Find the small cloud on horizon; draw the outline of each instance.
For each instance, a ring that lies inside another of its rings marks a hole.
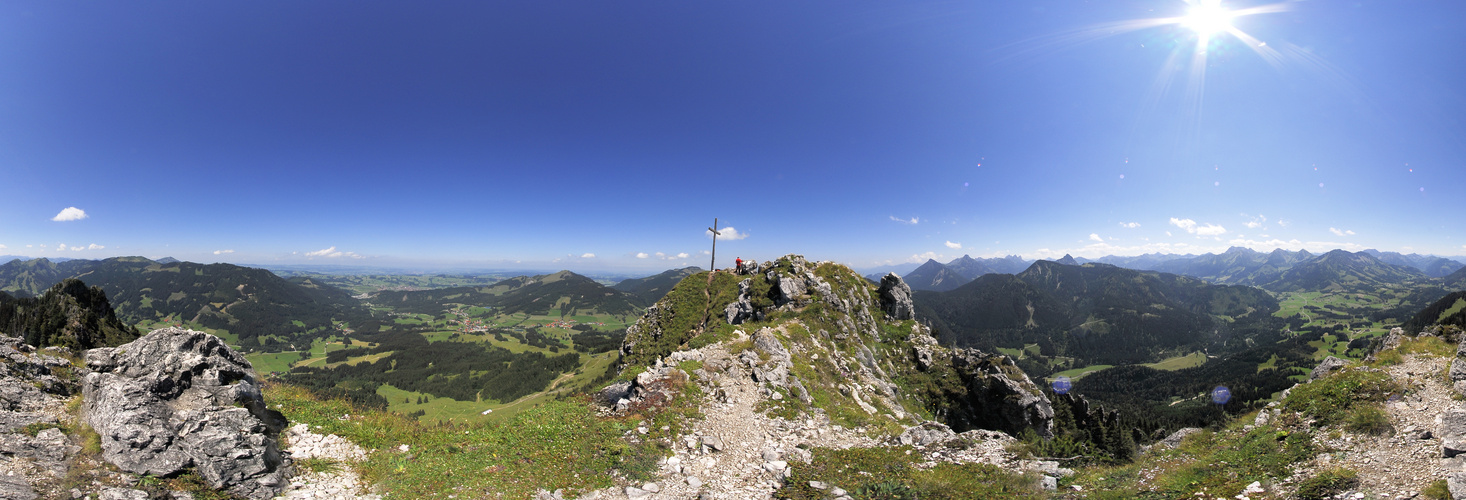
[[[355,259],[361,259],[365,257],[352,252],[346,252],[338,251],[334,245],[328,248],[316,251],[308,252],[304,254],[307,258],[323,257],[324,258],[334,258],[347,257]]]
[[[596,254],[592,253],[585,253],[581,255],[581,258],[594,258]]]
[[[639,259],[645,259],[649,257],[649,254],[648,254],[644,252],[640,252],[636,254],[635,253],[635,257]]]
[[[963,244],[959,243],[950,241],[946,241],[945,246],[952,249],[961,249]]]
[[[1091,233],[1089,236],[1089,240],[1098,242],[1102,242],[1105,240],[1096,233]]]
[[[1120,226],[1125,228],[1132,229],[1137,228],[1141,226],[1141,224],[1137,222],[1131,222],[1127,223],[1121,222],[1123,223],[1119,223]]]
[[[51,219],[53,221],[73,221],[87,218],[89,216],[83,210],[76,207],[68,207],[61,210],[56,216]]]
[[[1328,230],[1332,233],[1337,236],[1351,236],[1356,234],[1353,230],[1340,230],[1331,226]]]
[[[917,225],[920,221],[919,217],[913,217],[909,219],[905,219],[897,217],[893,215],[889,216],[890,220],[904,224],[911,225]]]
[[[222,250],[217,250],[213,251],[213,255],[231,254],[235,252],[235,250],[231,249],[226,249]]]

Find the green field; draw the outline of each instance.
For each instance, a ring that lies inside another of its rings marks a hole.
[[[575,392],[604,372],[608,366],[616,360],[616,352],[595,355],[581,355],[581,368],[575,372],[563,374],[552,383],[549,389],[508,402],[464,401],[435,397],[419,392],[403,390],[384,384],[376,392],[389,402],[389,411],[406,415],[421,411],[420,421],[488,422],[508,419],[528,409],[534,408]],[[425,399],[421,405],[417,403],[419,397]],[[486,410],[493,410],[488,415],[482,414]]]
[[[1069,377],[1072,380],[1078,380],[1090,373],[1114,367],[1114,365],[1089,365],[1089,366],[1062,371],[1052,374],[1047,380],[1051,381],[1061,376]]]
[[[1202,352],[1198,351],[1190,354],[1172,357],[1158,362],[1142,365],[1152,368],[1160,370],[1172,371],[1200,366],[1206,362],[1207,356]]]

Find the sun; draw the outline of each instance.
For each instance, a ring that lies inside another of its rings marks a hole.
[[[1188,13],[1181,20],[1181,24],[1191,29],[1201,36],[1208,36],[1219,32],[1228,31],[1232,28],[1231,21],[1235,17],[1235,13],[1221,6],[1219,0],[1201,0],[1193,4]]]

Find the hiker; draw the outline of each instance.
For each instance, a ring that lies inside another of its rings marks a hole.
[[[743,261],[740,256],[735,259],[735,269],[737,274],[741,275],[745,273],[744,265]]]

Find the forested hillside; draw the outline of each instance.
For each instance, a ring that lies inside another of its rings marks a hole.
[[[634,296],[642,307],[655,303],[661,299],[674,287],[685,278],[703,270],[695,266],[685,267],[685,268],[669,270],[649,277],[628,279],[621,281],[612,287],[617,290]]]
[[[1018,275],[989,274],[948,293],[918,292],[915,297],[919,315],[932,323],[944,342],[987,349],[1021,348],[1034,343],[1043,355],[1073,358],[1075,365],[1144,363],[1195,350],[1238,350],[1242,338],[1275,337],[1283,324],[1271,315],[1278,309],[1277,301],[1264,291],[1249,287],[1212,285],[1198,279],[1170,274],[1136,271],[1103,264],[1072,266],[1042,260]]]
[[[44,259],[10,262],[0,267],[0,288],[31,296],[66,278],[80,278],[104,291],[111,299],[119,319],[127,323],[167,319],[190,322],[231,333],[247,348],[280,346],[305,337],[323,336],[336,328],[332,320],[360,324],[370,321],[370,313],[344,291],[303,278],[285,280],[266,270],[226,264],[200,264],[188,262],[161,263],[140,257],[120,257],[101,260],[73,260],[57,264]]]
[[[633,303],[634,297],[569,271],[561,271],[553,274],[528,277],[524,276],[507,279],[486,287],[460,287],[415,291],[382,291],[371,295],[367,300],[372,303],[390,306],[399,312],[434,315],[440,314],[456,305],[492,308],[499,314],[525,313],[535,315],[549,315],[553,309],[560,316],[579,314],[596,314],[629,315],[636,313],[640,309]]]
[[[55,346],[67,347],[76,352],[97,347],[115,346],[135,340],[141,333],[119,321],[104,292],[98,287],[89,287],[79,280],[66,279],[52,287],[39,297],[16,298],[0,291],[0,334],[23,338],[26,343],[36,347]]]

